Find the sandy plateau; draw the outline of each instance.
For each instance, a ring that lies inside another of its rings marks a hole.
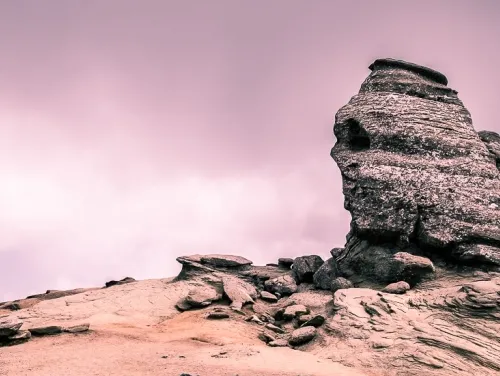
[[[18,311],[14,314],[30,326],[63,325],[90,323],[90,330],[84,333],[64,334],[34,338],[21,345],[0,348],[0,375],[11,376],[35,375],[39,376],[140,375],[221,375],[241,376],[260,375],[264,376],[305,375],[317,376],[336,375],[356,376],[366,374],[313,354],[288,348],[271,348],[257,338],[261,326],[244,321],[245,316],[231,311],[229,320],[206,320],[207,310],[203,309],[179,313],[174,306],[189,289],[189,283],[167,280],[147,280],[45,301],[25,310]]]

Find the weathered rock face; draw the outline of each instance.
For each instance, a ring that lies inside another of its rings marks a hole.
[[[340,269],[350,269],[361,259],[364,252],[374,252],[369,246],[380,246],[388,259],[398,252],[421,253],[450,257],[457,261],[483,265],[500,265],[500,174],[497,168],[500,148],[500,137],[492,132],[482,132],[480,136],[474,130],[470,114],[458,97],[456,91],[448,87],[446,76],[427,68],[404,62],[381,58],[370,66],[372,72],[362,85],[360,91],[336,115],[334,130],[337,141],[330,154],[339,166],[343,178],[344,206],[352,215],[351,228],[345,249],[337,258]],[[396,282],[392,276],[381,280],[388,282]],[[373,259],[374,265],[365,265],[372,269],[377,266]],[[360,250],[361,240],[367,241]]]
[[[477,133],[481,139],[486,145],[490,153],[495,160],[497,168],[500,170],[500,136],[498,133],[489,131],[481,131]]]

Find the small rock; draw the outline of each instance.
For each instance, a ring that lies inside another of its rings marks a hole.
[[[261,320],[260,319],[257,315],[252,315],[248,321],[253,322],[254,322],[260,325],[264,325],[264,322]]]
[[[309,309],[303,305],[293,305],[286,307],[283,313],[283,318],[286,320],[290,320],[301,315],[309,313]]]
[[[8,337],[13,335],[17,333],[23,324],[23,322],[16,319],[12,319],[6,318],[8,319],[0,319],[0,337]]]
[[[276,340],[276,338],[269,333],[264,331],[262,332],[260,332],[258,336],[259,339],[266,343],[268,343]]]
[[[297,285],[293,277],[287,274],[288,275],[281,276],[265,281],[264,285],[266,290],[272,293],[279,294],[282,296],[291,295],[297,291]]]
[[[178,310],[182,312],[190,310],[192,307],[184,300],[186,299],[181,299],[175,306]]]
[[[17,302],[8,302],[1,306],[0,309],[17,310],[21,309],[22,308],[20,304]]]
[[[279,265],[275,263],[267,263],[266,266],[269,267],[278,267]]]
[[[268,323],[275,324],[276,319],[275,321],[274,317],[273,317],[267,313],[265,313],[265,314],[261,316],[261,318],[263,321],[267,321]]]
[[[40,336],[49,335],[53,335],[61,333],[63,331],[62,327],[58,326],[47,326],[43,327],[39,327],[27,329],[31,332],[32,335]]]
[[[266,301],[273,302],[273,303],[278,301],[278,298],[273,294],[267,291],[262,291],[260,294],[261,299],[265,300]]]
[[[344,289],[352,288],[353,286],[352,282],[345,278],[341,277],[337,277],[332,281],[331,288],[331,289],[334,294],[337,290]]]
[[[323,265],[324,261],[320,256],[314,255],[308,255],[306,256],[302,256],[295,259],[293,265],[292,269],[295,280],[298,284],[305,282],[313,283],[313,276],[319,268]]]
[[[281,328],[275,325],[268,323],[265,327],[270,330],[276,333],[282,334],[286,332]]]
[[[228,313],[224,312],[218,312],[214,311],[209,313],[206,318],[209,319],[219,320],[220,319],[226,319],[230,317]]]
[[[379,339],[379,340],[372,342],[372,347],[375,349],[380,349],[387,348],[393,345],[393,341],[388,339]]]
[[[299,326],[312,319],[313,317],[314,316],[310,314],[306,314],[304,315],[300,315],[297,319],[298,324]]]
[[[107,288],[112,286],[125,284],[128,283],[134,282],[136,281],[134,278],[130,277],[126,277],[118,281],[112,280],[108,282],[105,283],[105,287]],[[47,294],[51,293],[48,291],[52,291],[53,290],[49,290],[48,289]]]
[[[344,249],[345,248],[333,248],[330,252],[331,256],[335,259],[341,255]]]
[[[290,258],[279,258],[278,261],[278,266],[285,269],[290,269],[294,262],[294,259]]]
[[[315,327],[311,326],[306,326],[308,327],[304,327],[294,330],[289,340],[289,344],[293,346],[296,346],[304,344],[310,341],[315,337],[317,332]]]
[[[77,325],[62,329],[65,331],[63,332],[74,333],[78,333],[85,332],[89,330],[90,325],[89,323],[85,323],[83,324]]]
[[[399,281],[399,282],[392,283],[386,286],[382,291],[387,293],[396,294],[403,294],[410,290],[410,286],[407,282],[403,281]]]
[[[268,346],[273,347],[286,347],[288,346],[288,342],[284,339],[277,339],[268,343]]]
[[[31,333],[27,330],[20,330],[15,334],[13,335],[8,337],[7,345],[17,345],[23,343],[27,341],[31,338]]]
[[[321,315],[315,315],[315,316],[311,318],[300,326],[303,327],[312,326],[315,327],[320,327],[325,321],[325,317]]]
[[[231,303],[230,307],[233,311],[242,312],[243,302],[239,301],[236,301]]]
[[[29,330],[20,330],[15,334],[7,338],[11,341],[22,341],[27,340],[31,338],[31,334]]]

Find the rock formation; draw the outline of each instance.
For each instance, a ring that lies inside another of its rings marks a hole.
[[[427,276],[432,276],[433,267],[428,261],[413,259],[410,270],[404,265],[414,254],[481,266],[500,266],[500,172],[497,167],[500,153],[500,136],[492,132],[475,133],[469,112],[457,96],[457,92],[447,86],[447,79],[443,74],[422,66],[391,59],[378,59],[370,67],[371,73],[362,85],[360,91],[336,114],[334,131],[337,141],[330,154],[338,165],[343,178],[344,206],[352,215],[351,227],[344,250],[336,257],[340,270],[347,276],[357,273],[385,282],[404,280],[412,284]],[[400,261],[395,260],[394,254],[400,254]]]
[[[342,171],[346,208],[353,216],[345,248],[334,248],[326,261],[316,254],[282,259],[261,267],[240,256],[215,254],[177,257],[182,269],[177,277],[166,280],[136,281],[132,278],[108,282],[104,288],[49,292],[0,305],[0,357],[7,374],[30,374],[33,368],[31,351],[17,350],[23,342],[28,350],[43,346],[38,358],[46,374],[62,374],[82,356],[82,373],[122,375],[133,360],[143,368],[133,374],[212,375],[232,374],[269,376],[307,374],[317,376],[336,374],[372,376],[455,375],[497,376],[500,370],[500,273],[494,270],[500,265],[499,136],[494,132],[474,132],[469,114],[441,73],[409,63],[385,59],[376,61],[359,94],[337,113],[335,131],[338,141],[331,153]],[[57,345],[65,350],[53,355]],[[112,368],[101,369],[109,362]]]

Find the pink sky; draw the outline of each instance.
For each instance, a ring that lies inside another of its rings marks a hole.
[[[228,253],[242,255],[259,264],[276,261],[278,257],[317,254],[326,257],[333,246],[343,246],[351,217],[343,208],[340,173],[328,153],[335,142],[332,132],[334,115],[357,91],[369,72],[368,65],[377,57],[394,57],[426,65],[443,72],[471,112],[476,130],[500,131],[499,95],[500,79],[500,1],[442,1],[228,0],[194,1],[142,0],[1,0],[0,5],[0,266],[0,301],[54,289],[103,285],[106,280],[131,276],[138,279],[168,277],[178,273],[177,255],[197,253]]]

